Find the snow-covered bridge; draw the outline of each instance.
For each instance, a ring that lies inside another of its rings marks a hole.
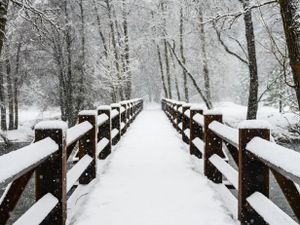
[[[298,186],[300,175],[300,154],[284,148],[269,141],[270,131],[266,124],[260,121],[245,121],[238,130],[231,128],[222,123],[222,114],[215,111],[203,111],[200,107],[166,99],[162,100],[162,109],[157,105],[149,105],[143,110],[143,102],[140,98],[107,106],[101,106],[97,110],[82,111],[79,115],[79,123],[68,130],[64,122],[42,122],[36,126],[35,143],[19,150],[0,157],[0,187],[8,186],[1,200],[0,211],[0,224],[5,224],[32,174],[36,172],[36,203],[14,223],[20,224],[72,224],[76,225],[91,224],[119,225],[117,224],[144,225],[209,224],[213,225],[246,224],[275,224],[281,225],[298,224],[268,199],[270,168],[296,215],[299,218],[299,197]],[[77,162],[68,171],[67,159]],[[233,168],[228,162],[230,157],[238,166]]]

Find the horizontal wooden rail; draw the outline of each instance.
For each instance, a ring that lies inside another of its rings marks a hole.
[[[204,110],[199,106],[167,99],[162,99],[162,108],[173,125],[182,135],[183,141],[189,144],[191,154],[203,160],[204,172],[207,178],[216,183],[223,183],[223,188],[217,187],[222,193],[225,199],[229,200],[231,207],[234,207],[233,212],[238,214],[233,216],[238,218],[242,225],[250,224],[261,225],[265,225],[298,224],[284,212],[275,205],[269,198],[269,172],[272,172],[296,217],[300,220],[300,198],[299,189],[297,186],[300,182],[300,153],[290,150],[270,141],[270,130],[265,121],[245,121],[240,124],[238,129],[233,128],[224,124],[222,120],[222,114],[216,111]],[[237,171],[233,166],[228,163],[226,155],[224,153],[224,147],[232,156],[238,168]],[[237,200],[231,191],[226,191],[226,187],[237,189],[238,196]]]
[[[72,189],[76,189],[78,181],[82,185],[90,183],[97,175],[96,169],[97,159],[104,160],[111,154],[112,148],[112,144],[117,144],[121,137],[133,121],[143,108],[143,99],[134,99],[107,106],[101,106],[94,110],[84,110],[79,113],[78,118],[78,124],[68,129],[66,123],[61,121],[45,121],[41,122],[35,126],[35,142],[30,145],[2,156],[0,156],[0,188],[7,187],[0,203],[0,224],[6,224],[22,193],[33,174],[35,171],[36,197],[36,203],[14,223],[16,224],[24,224],[65,225],[67,216],[67,200],[77,191],[71,192]],[[72,152],[76,153],[75,156],[79,159],[68,171],[67,164],[68,156],[74,155]]]

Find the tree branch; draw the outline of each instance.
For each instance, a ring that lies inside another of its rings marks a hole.
[[[178,63],[186,73],[188,75],[197,91],[201,97],[202,99],[205,103],[208,109],[211,109],[213,107],[212,104],[209,99],[206,98],[201,89],[197,84],[197,83],[193,76],[182,62],[177,55],[175,49],[175,45],[174,43],[174,47],[168,42],[167,41],[168,46],[171,50],[176,59],[176,60]]]

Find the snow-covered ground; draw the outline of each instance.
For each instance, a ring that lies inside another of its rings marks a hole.
[[[38,123],[39,121],[44,120],[52,119],[56,119],[60,118],[60,112],[58,108],[53,108],[46,110],[42,110],[37,107],[31,107],[27,109],[21,108],[19,112],[19,129],[5,132],[1,131],[1,133],[5,135],[10,141],[23,142],[28,142],[32,141],[34,132],[33,129],[34,125]],[[0,142],[4,141],[0,137]]]
[[[299,134],[291,131],[291,128],[295,128],[296,125],[300,126],[300,116],[290,112],[279,113],[277,109],[271,107],[261,106],[258,111],[258,119],[268,121],[272,126],[272,132],[273,136],[277,139],[285,140],[292,139],[300,139]],[[33,136],[33,128],[35,124],[41,120],[52,119],[56,119],[60,117],[60,112],[58,108],[54,108],[43,111],[34,106],[29,108],[20,110],[20,125],[18,130],[11,131],[5,132],[9,140],[22,142],[25,141],[31,141]],[[243,106],[230,102],[223,102],[219,103],[215,103],[215,109],[223,113],[225,123],[233,127],[237,127],[240,122],[246,119],[247,106]],[[0,137],[0,142],[2,141]]]
[[[279,113],[278,109],[273,108],[265,106],[260,106],[258,112],[257,119],[262,120],[268,121],[271,126],[272,134],[276,139],[285,140],[291,139],[292,140],[300,138],[298,133],[292,132],[290,128],[295,128],[296,125],[300,126],[300,116],[295,114],[291,112]],[[233,127],[238,127],[239,123],[246,119],[247,107],[230,102],[215,103],[215,109],[223,113],[223,119],[225,123]]]
[[[202,175],[194,171],[186,147],[157,104],[146,108],[132,125],[120,143],[113,155],[109,166],[105,173],[96,180],[90,193],[82,197],[78,201],[79,206],[74,218],[70,220],[70,224],[79,225],[95,225],[100,223],[107,225],[180,225],[184,224],[195,225],[203,224],[208,225],[232,225],[236,223],[225,209],[217,194],[212,189],[208,180]]]

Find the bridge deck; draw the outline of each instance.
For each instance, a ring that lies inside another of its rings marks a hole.
[[[192,170],[189,155],[185,150],[186,148],[173,127],[172,127],[163,113],[156,105],[145,109],[139,116],[121,142],[112,157],[111,162],[106,172],[96,182],[93,188],[87,197],[86,202],[71,224],[82,225],[92,225],[96,224],[113,225],[180,225],[184,224],[191,225],[226,225],[236,224],[233,219],[229,216],[218,199],[216,195],[209,185],[207,179],[200,174]]]

